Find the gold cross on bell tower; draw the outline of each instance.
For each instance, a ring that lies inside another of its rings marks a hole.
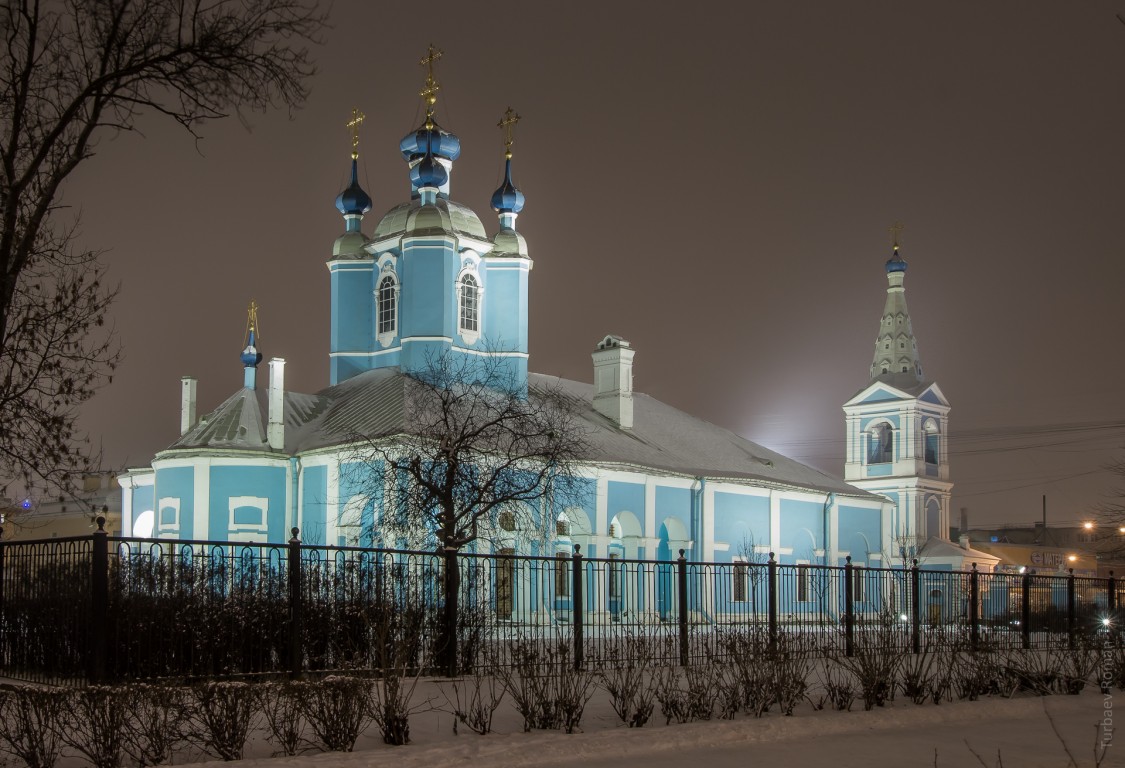
[[[349,130],[351,136],[352,148],[352,160],[358,159],[359,127],[365,119],[365,115],[357,109],[353,107],[351,120],[346,123],[346,126]]]
[[[513,133],[514,127],[522,117],[509,106],[497,126],[505,131],[505,159],[511,159],[512,155],[511,149],[514,142]]]
[[[887,229],[891,236],[893,249],[897,251],[900,244],[900,233],[904,229],[904,225],[901,222],[897,222]]]
[[[427,75],[425,85],[419,94],[427,103],[426,122],[427,129],[433,129],[433,114],[437,96],[440,86],[434,76],[434,63],[442,57],[443,52],[429,44],[427,56],[420,60],[419,64],[427,69]]]

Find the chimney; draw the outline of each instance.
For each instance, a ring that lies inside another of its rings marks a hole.
[[[284,449],[284,372],[285,360],[281,358],[272,358],[269,363],[270,375],[268,394],[268,424],[267,435],[268,443],[271,449],[280,451]]]
[[[197,408],[197,378],[184,375],[181,379],[181,416],[180,435],[183,436],[195,426],[197,422],[196,416]]]
[[[635,352],[627,341],[615,335],[607,335],[597,344],[597,348],[593,353],[595,395],[593,402],[595,410],[609,418],[623,429],[631,429],[633,425],[632,372],[632,363]]]
[[[967,507],[961,507],[960,510],[959,533],[967,533],[969,529],[968,515],[968,511]]]

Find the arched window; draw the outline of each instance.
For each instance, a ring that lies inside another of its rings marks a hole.
[[[872,464],[892,462],[894,453],[893,428],[890,424],[882,423],[870,427],[868,443],[868,463]]]
[[[377,332],[380,337],[392,336],[396,333],[397,301],[397,286],[394,277],[386,274],[380,281],[377,293],[377,303],[378,309]]]
[[[466,274],[461,281],[459,295],[459,327],[461,332],[475,335],[479,333],[479,285],[474,275]]]
[[[925,440],[924,451],[925,463],[930,464],[938,464],[939,448],[938,443],[939,435],[937,423],[932,419],[928,419],[924,424]]]

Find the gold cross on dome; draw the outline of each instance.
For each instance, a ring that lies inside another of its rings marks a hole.
[[[892,241],[892,245],[894,249],[898,249],[900,242],[900,232],[904,229],[904,225],[900,221],[887,228],[889,233],[890,233]]]
[[[258,328],[258,306],[254,300],[251,300],[247,312],[247,336],[250,332],[254,332],[257,336]]]
[[[427,102],[427,120],[428,128],[432,119],[434,107],[440,86],[434,76],[434,63],[442,57],[443,52],[429,44],[427,56],[420,60],[419,64],[427,68],[427,75],[425,84],[419,95]]]
[[[512,157],[511,149],[514,142],[513,133],[514,127],[522,117],[509,106],[500,122],[496,125],[505,131],[505,156],[508,160]]]
[[[365,119],[365,115],[357,109],[353,107],[351,120],[346,125],[350,132],[352,144],[352,159],[358,159],[359,127]]]

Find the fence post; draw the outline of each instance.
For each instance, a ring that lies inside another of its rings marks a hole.
[[[574,652],[574,667],[576,671],[580,671],[583,665],[584,656],[583,637],[583,618],[584,610],[583,587],[583,557],[580,551],[580,545],[575,544],[572,560],[572,617]]]
[[[970,648],[974,651],[978,650],[979,640],[979,573],[977,569],[977,563],[973,562],[971,567],[969,596],[968,617],[970,625]]]
[[[91,538],[91,576],[90,657],[88,667],[88,678],[91,683],[100,683],[106,679],[106,656],[108,645],[108,564],[108,535],[104,528],[106,518],[100,515],[95,519],[98,527]]]
[[[915,654],[919,654],[921,649],[920,634],[920,588],[918,563],[917,559],[912,560],[911,575],[911,628],[912,650]]]
[[[291,538],[288,543],[288,559],[287,566],[289,601],[289,627],[288,648],[289,654],[288,663],[290,678],[298,678],[303,670],[303,650],[302,646],[303,624],[303,601],[301,544],[298,527],[292,527]]]
[[[844,571],[845,583],[844,587],[845,597],[844,615],[845,627],[845,655],[851,658],[854,654],[854,617],[853,608],[854,596],[853,573],[854,567],[851,561],[851,556],[847,555]]]
[[[768,630],[771,650],[776,650],[778,634],[778,575],[777,568],[778,564],[774,552],[769,552],[767,583]]]
[[[689,654],[688,609],[688,595],[687,562],[684,549],[680,549],[677,564],[678,617],[680,662],[681,666],[686,666],[690,663]]]
[[[1021,604],[1021,625],[1022,645],[1023,649],[1030,649],[1030,634],[1031,630],[1030,626],[1031,606],[1031,581],[1032,577],[1030,571],[1025,571],[1022,577]]]
[[[1074,569],[1070,568],[1067,580],[1067,635],[1068,649],[1072,650],[1075,648],[1076,632],[1076,595]]]

